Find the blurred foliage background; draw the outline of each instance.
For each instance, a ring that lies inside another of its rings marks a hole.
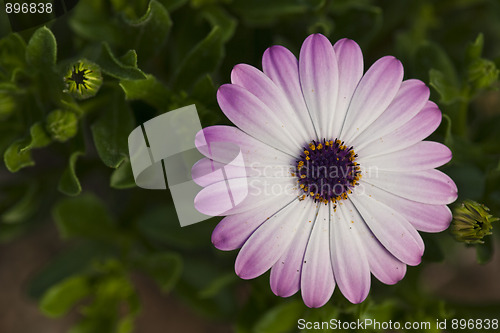
[[[56,318],[71,314],[70,333],[171,332],[169,326],[145,329],[135,323],[148,314],[142,305],[149,300],[137,294],[141,284],[153,281],[164,302],[189,309],[190,318],[212,323],[205,332],[273,333],[298,331],[297,320],[322,321],[334,318],[345,321],[367,318],[397,321],[417,321],[458,318],[500,318],[500,289],[496,282],[500,276],[500,257],[493,254],[499,235],[486,236],[484,244],[469,245],[457,242],[448,231],[438,234],[424,234],[426,249],[422,265],[409,268],[406,278],[395,286],[385,286],[374,280],[368,300],[358,305],[348,303],[337,290],[329,303],[320,309],[307,309],[298,294],[286,300],[271,294],[267,275],[251,281],[240,280],[232,270],[236,252],[224,253],[212,247],[209,238],[218,218],[181,229],[168,191],[149,191],[135,188],[128,157],[127,136],[133,128],[161,113],[195,103],[204,126],[229,123],[219,109],[215,97],[218,86],[229,81],[231,68],[238,63],[247,63],[260,68],[263,51],[274,43],[284,45],[297,55],[302,42],[310,33],[321,32],[333,41],[345,37],[358,41],[364,53],[366,68],[382,55],[393,54],[403,62],[406,78],[419,78],[431,86],[432,98],[444,112],[442,125],[430,139],[446,143],[454,153],[453,160],[442,169],[457,182],[460,197],[455,206],[467,198],[489,206],[491,215],[500,215],[500,101],[498,71],[500,64],[500,0],[403,0],[399,1],[351,0],[81,0],[73,10],[45,24],[12,34],[4,11],[0,15],[0,145],[4,163],[0,168],[0,250],[12,254],[0,257],[0,270],[7,271],[12,263],[24,259],[9,249],[25,239],[34,239],[48,229],[57,228],[53,241],[60,244],[47,262],[23,262],[31,268],[29,278],[18,287],[45,316]],[[103,83],[93,96],[81,96],[64,90],[73,65],[80,63],[101,70]],[[30,332],[5,324],[7,317],[0,320],[2,332]],[[9,288],[19,277],[5,273],[3,288]],[[16,19],[30,23],[34,16],[20,14]],[[155,312],[158,317],[148,316],[153,322],[171,314]]]

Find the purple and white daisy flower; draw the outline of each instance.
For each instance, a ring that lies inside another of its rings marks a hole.
[[[305,304],[310,307],[322,307],[330,298],[336,286],[351,303],[360,303],[368,296],[372,274],[384,284],[394,284],[404,277],[407,265],[419,265],[425,246],[417,230],[428,232],[444,231],[453,217],[447,205],[457,199],[457,187],[447,175],[435,169],[451,160],[451,151],[442,144],[423,140],[436,130],[441,121],[441,111],[429,99],[429,88],[419,80],[403,80],[403,65],[393,56],[380,57],[363,75],[363,56],[360,48],[353,40],[343,39],[333,45],[320,33],[308,37],[302,45],[299,60],[287,49],[281,46],[269,47],[262,56],[263,72],[246,64],[235,65],[231,75],[231,83],[220,86],[217,96],[222,112],[238,127],[214,126],[203,129],[196,138],[197,147],[205,157],[192,168],[193,179],[204,187],[195,198],[195,206],[202,214],[227,216],[215,227],[212,237],[213,244],[219,249],[227,251],[241,248],[235,263],[236,273],[243,279],[256,278],[270,269],[271,290],[278,296],[288,297],[300,290]],[[240,148],[242,161],[226,165],[233,158],[222,149],[209,149],[217,143],[228,143]]]

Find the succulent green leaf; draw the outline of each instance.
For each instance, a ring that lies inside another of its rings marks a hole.
[[[33,184],[29,186],[24,194],[20,199],[20,200],[13,205],[6,211],[2,214],[1,218],[2,222],[7,223],[18,223],[26,221],[29,218],[37,211],[40,205],[39,188],[37,183],[33,183]]]
[[[132,50],[128,50],[123,56],[119,57],[119,62],[126,66],[137,67],[137,53],[136,51],[131,49]]]
[[[81,194],[82,188],[80,182],[76,174],[76,164],[78,157],[84,155],[84,152],[80,151],[75,151],[70,154],[69,163],[67,167],[64,171],[59,181],[58,186],[58,190],[63,193],[69,196],[75,196]]]
[[[459,88],[452,83],[449,78],[445,76],[443,72],[435,69],[431,69],[429,74],[430,78],[430,85],[440,94],[441,102],[444,104],[450,104],[457,101],[462,99]]]
[[[32,166],[36,163],[32,160],[31,154],[29,150],[21,151],[26,145],[25,140],[18,140],[9,146],[4,153],[4,162],[7,168],[11,172],[16,172],[25,167]]]
[[[476,61],[476,60],[481,58],[483,50],[484,44],[484,36],[481,32],[475,40],[475,41],[469,44],[466,50],[466,61],[470,63]]]
[[[8,80],[12,79],[12,74],[20,68],[24,68],[26,64],[26,43],[20,35],[16,33],[12,33],[4,38],[0,39],[0,66],[7,72],[3,74],[0,70],[0,80],[3,76],[4,79]]]
[[[107,107],[103,110],[103,114],[92,124],[91,129],[94,141],[98,154],[106,166],[113,168],[117,168],[128,155],[128,136],[132,130],[134,125],[134,120],[130,109],[128,105],[124,100],[123,93],[115,93],[114,98],[111,98]]]
[[[120,62],[115,56],[111,50],[110,46],[104,41],[101,45],[101,51],[99,56],[97,60],[97,64],[101,66],[102,71],[106,74],[115,78],[129,80],[134,80],[145,79],[146,75],[136,66],[130,66],[130,50],[126,55],[125,60],[127,64]]]
[[[145,14],[137,20],[129,20],[128,23],[134,30],[135,39],[133,42],[134,47],[140,56],[139,61],[145,60],[158,53],[167,40],[167,39],[172,23],[168,12],[162,4],[155,0],[151,0]]]
[[[42,27],[35,31],[28,44],[26,50],[26,59],[27,63],[40,70],[52,67],[56,64],[57,49],[57,45],[56,40],[52,32],[46,27]]]
[[[125,93],[125,95],[127,100],[142,100],[159,110],[167,110],[169,104],[171,93],[167,87],[156,79],[153,75],[147,75],[147,79],[137,80],[123,80],[119,83]]]
[[[51,139],[46,132],[43,126],[40,122],[37,122],[30,127],[30,141],[26,146],[21,149],[21,152],[27,151],[35,148],[39,148],[44,147],[50,144],[52,140]]]
[[[78,302],[90,294],[91,288],[88,279],[83,276],[76,276],[67,279],[49,289],[44,295],[40,303],[40,308],[45,315],[52,317],[59,317],[65,314]]]
[[[85,271],[90,265],[92,261],[98,260],[104,257],[110,256],[110,251],[108,247],[94,242],[87,242],[83,243],[79,243],[72,247],[67,247],[53,258],[50,262],[32,277],[29,282],[27,290],[28,295],[34,299],[40,299],[50,287],[60,282],[69,277]]]
[[[173,85],[177,90],[185,90],[189,88],[198,81],[201,77],[214,71],[218,66],[224,55],[224,41],[225,33],[219,26],[215,26],[211,31],[206,38],[196,45],[189,53],[182,62],[176,73]]]
[[[80,237],[109,240],[109,236],[113,229],[113,221],[102,201],[95,196],[90,194],[86,194],[77,197],[64,199],[57,203],[53,211],[53,217],[63,238]]]
[[[211,6],[203,10],[203,14],[213,27],[219,26],[223,32],[222,38],[225,43],[232,38],[234,34],[237,24],[237,20],[231,16],[228,12],[221,7],[215,6]]]
[[[171,252],[164,252],[162,253],[158,253],[151,255],[142,257],[138,262],[139,267],[152,276],[158,284],[163,292],[169,292],[175,285],[181,276],[182,266],[182,262],[181,258],[178,254]]]
[[[111,175],[110,182],[110,187],[118,189],[127,189],[136,187],[136,185],[132,170],[131,164],[129,159],[127,157],[118,167]]]

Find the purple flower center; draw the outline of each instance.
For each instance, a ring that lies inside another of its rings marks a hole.
[[[356,155],[352,147],[347,147],[339,140],[329,140],[324,139],[319,144],[314,140],[309,144],[304,147],[303,152],[297,161],[296,168],[296,173],[299,185],[304,193],[301,198],[302,201],[307,196],[311,197],[315,202],[327,203],[331,201],[334,203],[341,200],[346,199],[352,188],[360,183],[357,182],[361,177],[359,165],[355,161]]]

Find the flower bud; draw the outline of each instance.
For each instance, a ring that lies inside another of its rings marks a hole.
[[[70,93],[74,97],[78,99],[86,99],[95,96],[102,84],[102,78],[101,71],[99,66],[89,61],[84,59],[72,65],[63,79],[66,83],[66,92]]]
[[[55,110],[48,115],[46,119],[46,129],[50,134],[53,139],[62,142],[64,142],[71,138],[75,136],[78,130],[78,118],[72,111]]]
[[[488,207],[471,200],[465,200],[462,204],[454,210],[454,215],[450,230],[458,241],[470,244],[484,243],[483,238],[488,235],[492,234],[492,227],[491,223],[499,220],[499,218],[494,217],[488,213],[489,211]]]

